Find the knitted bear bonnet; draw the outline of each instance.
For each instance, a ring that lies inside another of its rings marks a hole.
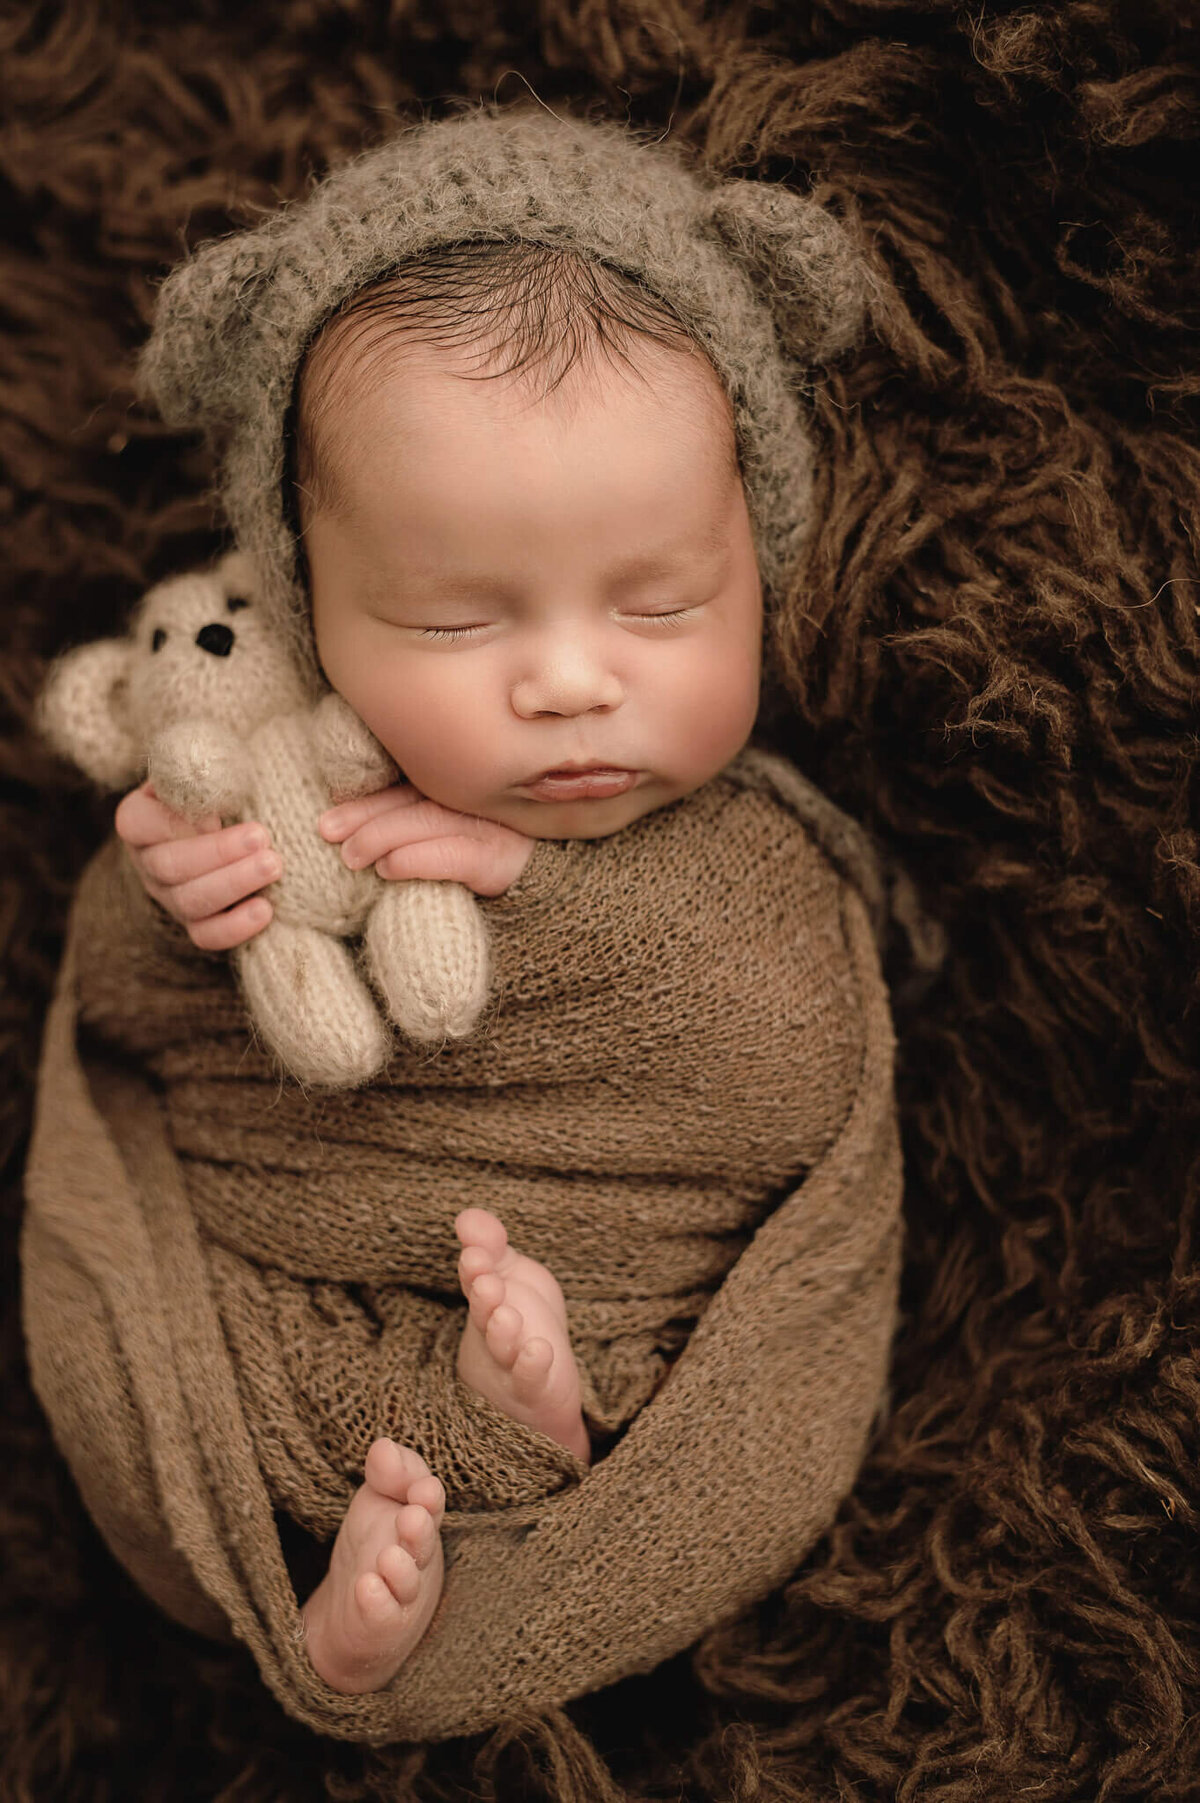
[[[293,529],[285,502],[286,429],[299,367],[320,329],[351,297],[408,258],[442,244],[522,239],[583,254],[627,273],[667,304],[709,359],[729,396],[759,565],[766,597],[781,593],[812,523],[812,453],[802,405],[806,371],[852,344],[863,318],[863,264],[845,230],[815,203],[781,186],[715,175],[691,151],[617,122],[578,119],[523,102],[507,107],[479,103],[441,120],[422,119],[335,170],[304,199],[285,206],[251,231],[212,241],[177,268],[165,282],[139,375],[168,426],[202,430],[217,456],[221,499],[238,546],[258,561],[265,607],[287,631],[315,690],[322,686]]]

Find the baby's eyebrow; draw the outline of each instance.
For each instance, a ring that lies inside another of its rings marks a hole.
[[[708,530],[687,542],[669,550],[633,553],[608,566],[605,574],[609,584],[613,585],[641,577],[668,575],[684,570],[728,547],[728,534],[722,527],[710,526]],[[457,573],[410,567],[408,575],[431,589],[473,593],[492,593],[506,586],[494,577],[463,572]]]
[[[707,531],[671,552],[634,553],[610,567],[607,573],[610,580],[627,580],[635,576],[668,574],[727,548],[728,536],[724,528],[710,527]]]

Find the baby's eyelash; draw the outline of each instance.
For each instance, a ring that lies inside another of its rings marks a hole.
[[[697,611],[693,608],[687,607],[656,614],[636,616],[643,619],[665,622],[671,625],[677,625]]]
[[[423,636],[435,639],[451,639],[462,638],[484,630],[482,625],[457,627],[431,628],[421,629]],[[686,607],[661,613],[637,615],[632,617],[648,621],[664,622],[670,625],[678,625],[696,611],[694,608]]]

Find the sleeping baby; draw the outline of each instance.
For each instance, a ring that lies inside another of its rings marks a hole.
[[[300,1610],[302,1652],[328,1689],[357,1697],[395,1687],[487,1614],[488,1553],[478,1553],[474,1615],[455,1615],[448,1578],[469,1571],[479,1538],[443,1559],[443,1524],[465,1523],[482,1495],[444,1415],[406,1402],[378,1360],[408,1335],[412,1397],[451,1348],[439,1394],[505,1443],[541,1462],[538,1480],[502,1492],[518,1508],[586,1492],[643,1444],[696,1363],[717,1437],[665,1442],[651,1463],[660,1490],[728,1453],[714,1425],[740,1392],[735,1330],[720,1327],[761,1247],[764,1277],[811,1291],[812,1345],[761,1292],[761,1403],[744,1407],[736,1463],[699,1485],[694,1513],[729,1512],[734,1583],[715,1577],[707,1618],[678,1598],[680,1546],[614,1580],[630,1590],[604,1635],[586,1624],[558,1660],[562,1697],[648,1662],[618,1628],[631,1609],[659,1623],[650,1661],[784,1577],[849,1486],[882,1393],[895,1300],[898,1190],[886,1007],[868,919],[870,863],[850,825],[761,743],[765,572],[776,583],[809,525],[808,451],[775,365],[736,378],[696,320],[719,303],[700,261],[638,276],[637,204],[611,195],[626,251],[603,258],[604,190],[574,239],[549,215],[582,206],[570,169],[618,153],[612,128],[559,127],[521,110],[425,126],[357,164],[360,225],[387,195],[405,229],[338,259],[339,179],[227,251],[220,274],[245,297],[210,328],[229,334],[227,380],[260,381],[236,334],[257,331],[275,361],[252,427],[228,408],[220,434],[230,521],[273,580],[279,618],[399,766],[402,781],[313,822],[349,863],[389,878],[461,881],[479,896],[494,938],[498,995],[481,1029],[436,1053],[401,1047],[381,1080],[328,1104],[284,1087],[276,1121],[218,1147],[212,1122],[231,1102],[242,1057],[196,1050],[220,1026],[186,976],[160,1042],[138,1016],[197,1216],[248,1420],[272,1383],[332,1396],[322,1421],[351,1422],[333,1470],[361,1461],[350,1502],[327,1477],[317,1505],[298,1427],[250,1430],[272,1503],[319,1539],[335,1524],[327,1569]],[[263,929],[281,864],[258,825],[184,824],[144,784],[120,802],[115,826],[146,893],[209,961]],[[751,194],[720,255],[793,261],[794,306],[838,348],[836,241]],[[301,1221],[325,1167],[309,1148],[324,1138],[337,1152],[386,1143],[399,1163],[347,1164],[355,1206],[391,1249],[368,1258],[298,1229],[282,1254],[265,1244],[271,1201]],[[166,412],[188,361],[178,338],[206,309],[169,288],[146,367]],[[751,1525],[771,1483],[758,1469],[774,1413],[782,1465],[797,1468],[794,1526]],[[663,1537],[634,1483],[609,1498],[608,1533],[634,1540]],[[819,1379],[796,1436],[789,1359]],[[513,204],[525,160],[548,171],[544,199]],[[587,1569],[566,1556],[551,1638],[568,1614],[561,1585],[588,1591]],[[80,978],[81,1009],[94,1031],[117,1007]],[[304,290],[310,318],[285,347],[271,334]],[[473,1705],[405,1728],[459,1733],[480,1714]],[[841,1288],[831,1313],[814,1273],[830,1248]],[[477,193],[437,162],[454,149],[480,171]],[[863,1137],[825,1194],[812,1174],[833,1166],[854,1131]],[[735,324],[729,338],[751,365],[767,340]],[[233,1163],[253,1180],[255,1202],[221,1188]],[[807,1180],[812,1208],[781,1236]],[[538,1575],[554,1594],[552,1534]],[[700,1531],[688,1557],[715,1564]],[[591,1642],[583,1683],[571,1664]],[[861,1260],[853,1235],[873,1221]]]

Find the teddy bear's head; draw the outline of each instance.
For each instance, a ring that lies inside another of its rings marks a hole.
[[[154,733],[182,719],[201,718],[219,723],[241,738],[272,716],[298,709],[314,698],[283,641],[260,607],[254,567],[245,555],[232,551],[209,570],[168,579],[150,590],[135,608],[128,635],[71,650],[55,664],[39,703],[38,724],[49,741],[106,788],[128,787],[144,774],[147,748]]]

